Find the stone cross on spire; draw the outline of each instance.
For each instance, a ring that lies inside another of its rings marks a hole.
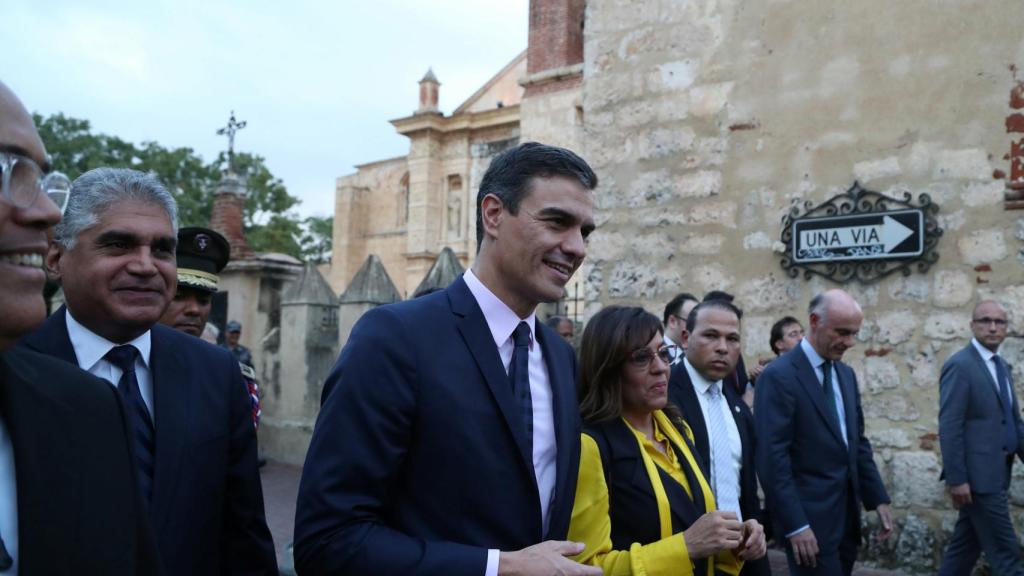
[[[229,140],[228,155],[228,172],[234,172],[234,142],[235,134],[240,130],[246,127],[247,123],[246,121],[237,122],[235,118],[234,112],[232,109],[228,125],[217,130],[217,135],[222,136],[226,134]]]

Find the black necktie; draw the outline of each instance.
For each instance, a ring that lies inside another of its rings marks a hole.
[[[135,361],[138,355],[137,349],[129,344],[112,348],[105,356],[107,360],[123,371],[118,383],[118,389],[122,395],[133,431],[133,446],[137,464],[139,487],[144,499],[147,503],[151,501],[155,462],[155,437],[153,424],[149,412],[141,395],[135,370]]]
[[[13,558],[9,555],[1,535],[0,538],[0,571],[5,571],[10,569],[13,564]]]
[[[1012,398],[1009,391],[1009,383],[1008,372],[1005,364],[1001,357],[997,355],[993,355],[993,360],[995,364],[998,380],[1000,399],[1003,410],[1003,418],[1005,422],[1004,429],[1004,448],[1010,454],[1016,453],[1017,448],[1017,442],[1016,419],[1014,416],[1012,406]]]
[[[526,322],[520,322],[513,333],[514,349],[511,360],[509,374],[512,385],[512,391],[521,410],[521,416],[526,433],[528,461],[532,462],[532,433],[533,429],[532,414],[532,400],[530,387],[528,361],[530,337],[530,328]]]
[[[832,383],[832,361],[826,359],[822,365],[823,373],[823,388],[825,400],[827,405],[826,410],[833,419],[839,431],[842,432],[841,419],[836,403],[835,394]]]

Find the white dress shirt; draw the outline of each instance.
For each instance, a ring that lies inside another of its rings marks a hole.
[[[122,370],[104,358],[111,349],[119,345],[96,334],[75,320],[68,309],[66,316],[67,330],[80,368],[109,382],[116,388],[122,374]],[[150,414],[151,419],[155,420],[153,405],[153,393],[152,378],[150,372],[151,332],[147,330],[144,334],[125,344],[134,346],[139,352],[135,363],[136,375],[141,395]]]
[[[677,365],[684,355],[684,351],[682,347],[678,345],[673,341],[667,335],[663,335],[663,342],[665,346],[668,346],[671,353],[671,358],[670,365]]]
[[[531,332],[528,360],[533,423],[533,465],[539,492],[539,503],[542,521],[542,535],[548,532],[550,505],[556,482],[556,444],[554,430],[553,396],[548,372],[541,349],[536,340],[536,320],[534,312],[526,318],[521,318],[485,286],[469,269],[462,277],[482,311],[507,374],[514,349],[512,334],[521,321],[527,322]],[[498,568],[499,550],[489,549],[485,576],[496,576]]]
[[[717,388],[721,399],[719,406],[727,428],[729,445],[736,479],[739,483],[742,461],[742,441],[734,418],[730,412],[729,404],[724,394],[722,380],[710,382],[684,357],[682,361],[687,371],[699,402],[705,423],[709,422],[709,409],[710,391],[712,387]],[[735,512],[738,519],[742,520],[739,502],[739,496],[742,487],[738,485],[734,497],[728,501],[720,501],[716,494],[716,504],[718,509]],[[713,447],[714,440],[711,436],[710,426],[705,425],[708,434],[710,462],[708,462],[712,486],[716,486],[715,469],[716,464],[714,460],[715,454]]]
[[[998,350],[994,352],[983,346],[976,338],[972,338],[971,343],[980,354],[992,378],[992,382],[994,383],[997,397],[1001,395],[999,384],[998,373],[993,359],[996,354],[998,354]],[[1012,398],[1008,400],[1012,402]]]
[[[9,570],[0,570],[0,574],[5,576],[18,574],[18,546],[17,497],[15,467],[13,447],[10,436],[2,418],[0,418],[0,535],[10,556],[15,561]]]

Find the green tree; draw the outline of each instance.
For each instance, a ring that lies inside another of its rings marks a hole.
[[[89,121],[70,117],[60,113],[45,117],[34,113],[34,119],[55,169],[63,172],[73,179],[91,169],[104,166],[135,169],[155,173],[177,199],[180,226],[205,226],[209,223],[216,186],[227,165],[227,154],[222,152],[212,163],[207,163],[191,148],[166,148],[152,141],[136,145],[113,136],[93,133]],[[235,172],[247,177],[248,194],[243,226],[251,247],[258,252],[280,252],[302,259],[309,253],[322,256],[323,238],[311,239],[304,221],[293,211],[301,200],[289,194],[284,183],[270,172],[263,157],[246,153],[235,154]]]

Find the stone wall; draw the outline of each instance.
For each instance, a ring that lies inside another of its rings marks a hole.
[[[1011,139],[1006,132],[1010,92],[1018,84],[1016,68],[1024,63],[1024,42],[1018,28],[1024,17],[1024,3],[1014,0],[942,2],[868,0],[812,3],[781,0],[590,0],[586,9],[583,87],[583,153],[599,173],[598,222],[584,270],[588,312],[612,303],[640,304],[658,312],[675,292],[723,289],[736,293],[744,315],[745,358],[769,357],[768,326],[786,313],[802,318],[811,295],[835,285],[822,279],[792,279],[779,267],[780,220],[796,201],[819,203],[848,189],[854,181],[888,195],[927,193],[940,207],[939,262],[926,274],[892,277],[871,285],[847,285],[867,313],[858,348],[847,354],[861,384],[867,432],[899,518],[899,533],[882,547],[873,542],[867,558],[882,564],[933,573],[956,516],[941,485],[937,432],[938,372],[947,357],[967,342],[972,302],[990,296],[1008,305],[1013,331],[1003,350],[1023,382],[1024,285],[1018,253],[1024,239],[1017,215],[1002,208]],[[1024,482],[1017,480],[1012,498],[1018,526],[1024,519]]]

